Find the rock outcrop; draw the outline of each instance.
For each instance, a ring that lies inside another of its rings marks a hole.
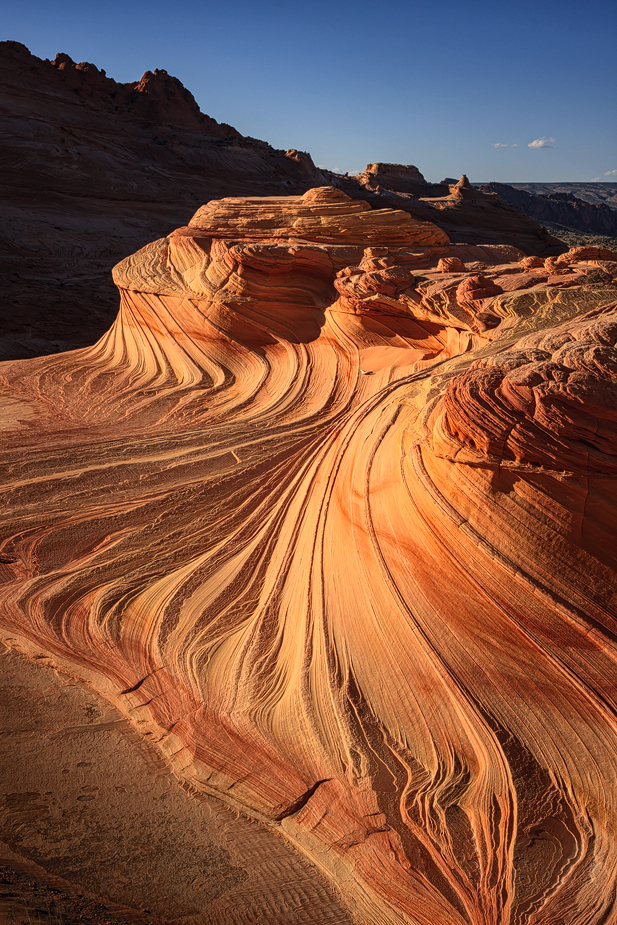
[[[330,182],[342,189],[351,197],[364,199],[374,208],[392,208],[406,211],[417,220],[434,222],[444,230],[452,241],[482,245],[506,242],[523,250],[526,254],[548,256],[561,254],[567,246],[551,235],[534,220],[492,193],[473,188],[464,174],[458,182],[448,178],[440,184],[429,184],[414,165],[368,164],[366,170],[353,177],[341,177],[325,172]]]
[[[373,925],[528,925],[609,921],[617,882],[616,811],[617,700],[614,679],[617,597],[614,527],[617,505],[616,288],[592,283],[596,257],[573,251],[549,267],[525,264],[516,248],[452,244],[437,225],[416,222],[405,212],[372,210],[328,186],[291,198],[225,199],[199,208],[191,222],[126,259],[114,270],[122,308],[113,328],[92,348],[1,365],[4,511],[0,521],[1,633],[10,644],[48,658],[104,695],[162,752],[188,787],[217,797],[290,840],[336,884],[355,919]]]
[[[369,163],[364,171],[354,177],[359,184],[367,189],[376,190],[382,188],[401,193],[410,193],[419,196],[426,195],[428,191],[433,189],[434,185],[428,183],[417,167],[413,165],[403,165],[387,163]],[[438,195],[447,194],[447,189],[437,188]]]
[[[299,194],[326,183],[344,183],[348,193],[378,209],[388,207],[407,211],[418,220],[439,225],[453,241],[496,244],[508,241],[529,253],[558,254],[561,245],[541,233],[540,226],[511,209],[486,205],[497,197],[484,197],[484,205],[455,200],[432,209],[430,197],[449,196],[449,189],[427,184],[415,167],[377,164],[367,181],[341,178],[318,170],[307,152],[277,150],[201,113],[191,93],[163,70],[147,71],[139,81],[119,84],[91,63],[74,63],[68,55],[60,54],[52,61],[40,60],[18,42],[0,42],[0,136],[3,149],[0,222],[0,273],[6,308],[0,335],[0,359],[33,356],[86,346],[106,331],[117,311],[116,294],[111,283],[111,267],[130,252],[186,223],[198,204],[228,196],[260,196]],[[380,181],[394,192],[374,192]],[[395,191],[400,188],[416,190],[413,194]]]

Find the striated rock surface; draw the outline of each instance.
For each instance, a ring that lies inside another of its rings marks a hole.
[[[283,835],[336,884],[356,921],[376,925],[579,925],[611,921],[617,878],[615,801],[617,588],[614,535],[617,500],[617,289],[590,283],[595,257],[571,252],[562,274],[522,262],[522,250],[452,243],[436,225],[416,222],[408,213],[370,209],[327,186],[294,197],[227,199],[202,206],[188,225],[144,247],[114,270],[122,306],[114,326],[95,346],[63,355],[1,364],[4,514],[0,520],[1,626],[3,638],[34,655],[44,654],[111,700],[160,750],[190,788],[216,797]]]
[[[15,920],[44,925],[60,920],[67,925],[105,925],[172,921],[197,925],[306,925],[306,909],[319,925],[353,925],[337,897],[317,871],[272,830],[257,824],[210,796],[196,792],[176,778],[156,747],[136,731],[122,714],[85,685],[78,684],[43,657],[34,661],[0,645],[0,917],[8,925]],[[38,896],[29,895],[33,875],[39,882]]]
[[[448,187],[428,184],[415,166],[372,164],[360,178],[345,178],[318,170],[307,152],[275,150],[265,142],[242,136],[237,130],[202,113],[191,93],[164,70],[147,71],[139,81],[119,84],[90,62],[75,63],[67,54],[58,54],[53,61],[39,59],[18,42],[0,42],[0,143],[2,147],[2,174],[0,181],[0,279],[8,306],[0,332],[0,360],[59,352],[87,345],[105,332],[116,314],[116,295],[109,275],[113,265],[127,254],[187,222],[198,204],[228,196],[264,196],[298,194],[326,183],[343,185],[347,193],[377,209],[387,207],[407,211],[417,220],[439,225],[452,241],[482,244],[510,243],[532,254],[558,254],[564,248],[530,219],[490,197],[450,199]]]

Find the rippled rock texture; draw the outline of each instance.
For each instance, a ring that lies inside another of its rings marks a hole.
[[[392,210],[375,211],[329,187],[288,198],[221,200],[200,208],[190,224],[123,261],[114,271],[122,306],[114,327],[91,349],[1,365],[3,405],[2,633],[33,655],[42,652],[107,696],[167,757],[179,777],[282,833],[335,882],[356,920],[376,925],[601,924],[615,915],[616,590],[615,547],[617,448],[617,305],[615,287],[588,284],[599,256],[575,250],[554,261],[528,261],[515,247],[452,245],[441,228]]]

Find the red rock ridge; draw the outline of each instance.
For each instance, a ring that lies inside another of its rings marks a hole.
[[[19,42],[8,41],[2,43],[3,54],[14,61],[14,79],[23,85],[23,75],[18,72],[26,67],[30,73],[26,76],[29,83],[37,79],[71,88],[92,106],[113,113],[119,118],[130,118],[162,123],[191,131],[197,131],[215,137],[242,137],[238,131],[225,123],[220,123],[201,112],[193,96],[180,81],[163,70],[146,71],[139,81],[120,83],[107,76],[105,71],[88,62],[75,63],[70,56],[64,53],[58,53],[53,61],[39,59]]]

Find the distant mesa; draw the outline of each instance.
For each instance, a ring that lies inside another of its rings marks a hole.
[[[477,187],[482,193],[495,193],[502,199],[536,220],[586,232],[617,238],[617,209],[611,201],[589,202],[571,192],[561,191],[533,194],[523,189],[500,183],[489,183]],[[581,184],[584,193],[585,185]]]

